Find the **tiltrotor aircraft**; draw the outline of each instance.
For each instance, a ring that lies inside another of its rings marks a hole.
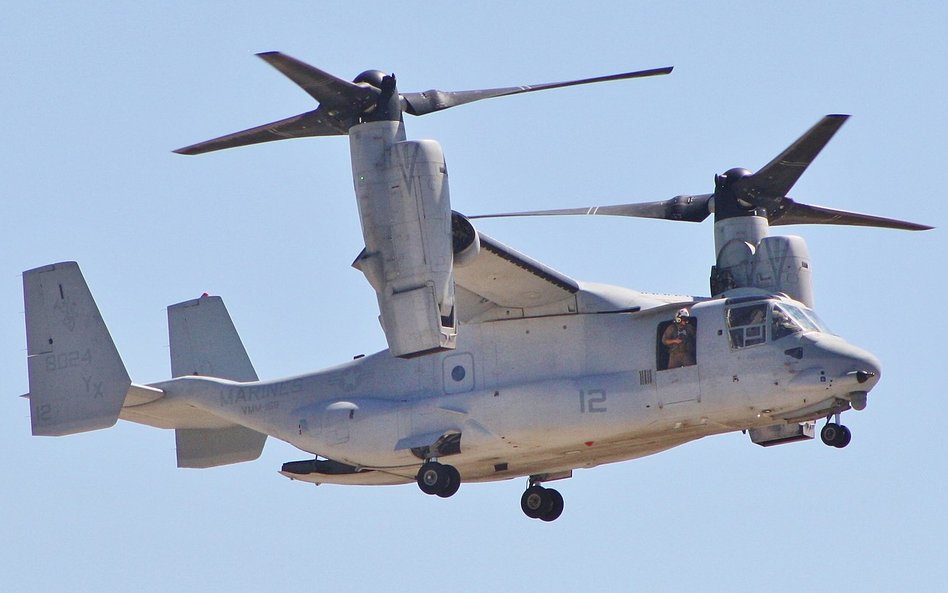
[[[563,496],[543,483],[572,476],[573,470],[650,455],[708,435],[746,430],[755,444],[768,445],[814,438],[815,420],[827,419],[820,436],[827,445],[845,447],[852,433],[838,421],[841,411],[865,408],[868,394],[881,378],[878,359],[830,332],[812,309],[811,261],[801,237],[768,235],[770,226],[796,224],[861,225],[920,231],[928,226],[796,203],[786,193],[848,117],[829,114],[757,173],[735,168],[715,177],[714,192],[648,203],[521,213],[515,215],[616,215],[699,222],[714,213],[715,260],[709,297],[662,295],[577,281],[477,231],[469,218],[451,210],[445,161],[438,142],[406,140],[403,114],[422,115],[482,99],[594,82],[667,74],[666,68],[561,83],[461,92],[398,92],[394,76],[368,70],[349,82],[274,51],[259,55],[320,102],[316,110],[175,151],[187,155],[291,137],[349,135],[354,186],[366,245],[354,262],[376,292],[388,350],[311,374],[269,381],[259,380],[220,297],[204,297],[168,307],[172,379],[149,385],[132,384],[76,262],[58,263],[24,272],[31,420],[34,435],[62,435],[110,427],[118,418],[175,431],[178,467],[202,468],[257,459],[269,434],[312,455],[283,465],[283,476],[312,483],[371,485],[415,483],[427,494],[450,498],[462,483],[527,477],[520,506],[527,516],[551,522],[563,512]]]

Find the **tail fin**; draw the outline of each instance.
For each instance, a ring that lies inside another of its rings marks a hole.
[[[63,262],[27,271],[23,273],[32,431],[34,435],[57,436],[107,428],[116,423],[131,382],[106,326],[76,262]]]
[[[215,296],[196,299],[169,306],[168,311],[170,351],[173,377],[192,375],[208,376],[244,382],[258,380],[257,375],[221,298]]]
[[[257,380],[257,376],[231,319],[220,297],[203,297],[168,307],[169,335],[172,371],[174,377],[193,375],[209,376],[244,382]],[[204,468],[253,460],[260,456],[266,440],[266,435],[242,426],[234,425],[221,428],[176,428],[177,467]]]

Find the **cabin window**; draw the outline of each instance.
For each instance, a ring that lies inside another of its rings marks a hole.
[[[727,312],[727,324],[731,347],[737,349],[753,346],[765,343],[767,338],[767,303],[762,303],[730,308]]]

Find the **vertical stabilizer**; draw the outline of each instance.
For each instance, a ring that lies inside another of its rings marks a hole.
[[[206,468],[255,460],[261,455],[266,439],[266,435],[242,426],[235,425],[227,427],[219,428],[175,429],[177,460],[177,467],[182,468]]]
[[[106,428],[116,423],[131,382],[77,263],[63,262],[27,271],[23,273],[32,431],[34,435],[57,436]]]
[[[208,296],[168,306],[169,337],[172,372],[173,377],[195,375],[215,377],[244,382],[257,380],[258,378],[234,325],[221,298],[216,296]]]
[[[243,382],[257,381],[257,375],[221,297],[203,297],[168,307],[169,336],[172,372],[173,377],[194,375],[214,377]],[[260,457],[267,435],[239,425],[225,427],[176,429],[177,467],[204,468],[253,460]]]

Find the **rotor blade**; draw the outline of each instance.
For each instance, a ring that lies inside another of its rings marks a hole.
[[[406,112],[412,115],[422,115],[483,99],[557,88],[608,81],[663,75],[670,73],[674,67],[659,68],[577,80],[502,88],[461,91],[441,91],[432,89],[424,92],[412,92],[401,94],[407,104]]]
[[[378,92],[370,88],[341,79],[303,62],[279,52],[264,52],[257,55],[290,79],[321,104],[327,107],[359,114],[376,99]]]
[[[776,198],[784,198],[806,169],[850,116],[837,114],[824,117],[779,155],[755,173],[739,181],[739,190],[752,201],[759,196],[763,203],[756,205],[767,206]]]
[[[708,194],[694,196],[680,196],[664,201],[589,207],[518,212],[468,216],[469,219],[512,217],[541,216],[576,215],[602,215],[649,218],[695,222],[701,222],[710,214],[708,204],[712,195]]]
[[[825,224],[887,228],[912,231],[929,230],[934,227],[905,221],[846,211],[798,203],[785,197],[784,204],[777,213],[769,216],[771,226],[798,224]]]
[[[285,139],[312,136],[346,135],[348,127],[342,127],[338,121],[323,115],[323,108],[321,107],[313,111],[202,142],[178,149],[172,152],[185,155],[196,155],[223,149]]]

